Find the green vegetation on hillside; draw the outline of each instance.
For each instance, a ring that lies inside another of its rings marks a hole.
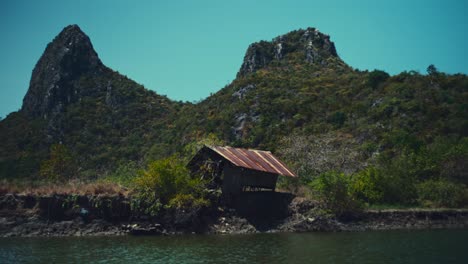
[[[295,191],[305,188],[340,212],[364,205],[386,204],[458,207],[467,206],[468,162],[468,77],[463,74],[451,75],[439,72],[433,64],[429,66],[426,74],[410,71],[391,76],[382,70],[362,71],[352,69],[333,53],[335,48],[320,34],[315,35],[314,44],[329,45],[327,51],[305,49],[301,40],[305,30],[298,30],[269,42],[258,43],[248,52],[268,59],[252,72],[243,72],[231,83],[215,94],[196,104],[172,101],[151,91],[112,70],[106,68],[99,73],[80,76],[77,85],[87,92],[51,119],[27,117],[22,111],[10,114],[0,122],[0,178],[12,181],[61,181],[69,179],[111,181],[136,188],[144,200],[156,206],[204,203],[204,195],[184,170],[183,165],[201,142],[207,138],[217,144],[271,150],[287,162],[299,175],[299,182],[282,180],[280,187]],[[277,40],[283,42],[283,54],[274,54]],[[312,62],[304,54],[314,55],[317,61]],[[179,160],[170,157],[178,154],[184,157]],[[150,191],[155,188],[159,191],[155,194]]]

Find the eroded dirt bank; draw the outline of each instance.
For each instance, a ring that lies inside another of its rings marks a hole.
[[[367,211],[340,219],[326,214],[315,202],[285,194],[272,195],[263,199],[253,196],[249,196],[230,207],[218,205],[207,208],[192,208],[188,210],[167,210],[158,217],[150,217],[133,210],[129,198],[121,196],[82,196],[64,195],[40,196],[8,194],[0,196],[0,237],[21,236],[80,236],[125,235],[129,234],[140,235],[158,235],[188,233],[204,233],[231,234],[265,232],[349,231],[404,229],[451,228],[468,228],[468,209],[430,209]]]

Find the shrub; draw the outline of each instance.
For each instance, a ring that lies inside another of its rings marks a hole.
[[[197,208],[206,207],[210,204],[208,200],[203,198],[197,198],[192,194],[177,194],[176,196],[169,201],[168,207],[173,208],[179,208],[177,209],[184,208]]]
[[[135,178],[138,174],[139,168],[137,163],[133,161],[128,161],[130,162],[123,162],[116,167],[118,168],[111,173],[105,176],[101,181],[104,182],[116,183],[117,184],[128,187],[133,183]]]
[[[147,169],[141,172],[139,176],[134,180],[135,192],[136,192],[135,203],[144,212],[153,216],[158,214],[163,207],[180,206],[192,204],[196,203],[200,205],[205,205],[209,202],[204,200],[204,182],[198,178],[191,178],[187,169],[179,158],[172,156],[172,157],[150,163]]]
[[[418,184],[417,189],[418,199],[420,203],[425,206],[436,207],[454,207],[467,206],[468,204],[467,190],[464,185],[452,183],[444,179],[431,179]]]
[[[77,167],[75,161],[67,147],[61,144],[53,144],[50,148],[50,156],[48,160],[43,161],[40,167],[40,175],[44,178],[51,181],[60,181],[67,180],[71,178],[75,175],[77,171]]]
[[[416,189],[415,184],[417,180],[414,175],[415,173],[411,171],[412,161],[402,161],[403,157],[398,157],[384,165],[382,164],[376,167],[369,167],[353,175],[350,185],[350,192],[355,198],[370,205],[383,204],[403,206],[410,205],[414,205],[417,201]]]
[[[463,193],[460,189],[465,183],[464,160],[466,160],[467,146],[464,139],[448,138],[437,138],[429,145],[422,145],[416,148],[407,141],[399,145],[402,149],[397,153],[391,154],[387,152],[380,155],[378,163],[353,175],[351,191],[355,197],[370,204],[414,205],[418,203],[433,206],[457,206],[453,199],[457,200],[455,193]],[[450,191],[454,196],[448,198]],[[435,189],[431,193],[431,188]]]
[[[384,196],[385,190],[385,185],[384,180],[380,171],[373,167],[369,167],[353,175],[351,185],[351,194],[358,199],[371,204],[377,203],[381,202]]]
[[[347,118],[345,113],[339,111],[335,111],[329,118],[329,122],[333,124],[336,128],[342,127],[345,122]]]
[[[415,187],[415,183],[418,181],[416,176],[421,170],[416,166],[415,155],[412,153],[404,153],[392,159],[392,158],[383,155],[379,157],[380,160],[377,169],[381,180],[379,184],[383,194],[381,202],[387,204],[410,205],[415,204],[417,197]]]
[[[317,177],[309,185],[315,190],[319,197],[325,204],[328,208],[338,216],[357,211],[360,206],[356,199],[352,196],[349,190],[350,188],[350,178],[343,173],[331,171],[321,174]]]

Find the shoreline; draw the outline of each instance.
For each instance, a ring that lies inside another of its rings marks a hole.
[[[121,196],[70,196],[64,195],[42,196],[7,194],[0,196],[0,237],[52,237],[75,236],[107,236],[140,235],[210,234],[238,234],[261,233],[298,232],[350,232],[388,230],[410,230],[460,228],[468,228],[468,209],[400,209],[368,210],[344,219],[324,214],[315,202],[299,198],[292,199],[289,203],[286,210],[279,215],[244,215],[232,208],[224,207],[214,207],[201,209],[169,211],[158,217],[151,217],[133,212],[130,206],[129,199]],[[81,214],[82,207],[89,211],[89,215],[85,216]]]

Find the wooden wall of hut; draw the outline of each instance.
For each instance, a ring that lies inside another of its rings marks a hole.
[[[251,170],[234,166],[228,163],[224,166],[223,175],[223,194],[236,195],[241,193],[245,187],[256,188],[269,189],[273,191],[275,190],[278,175],[269,173]]]

